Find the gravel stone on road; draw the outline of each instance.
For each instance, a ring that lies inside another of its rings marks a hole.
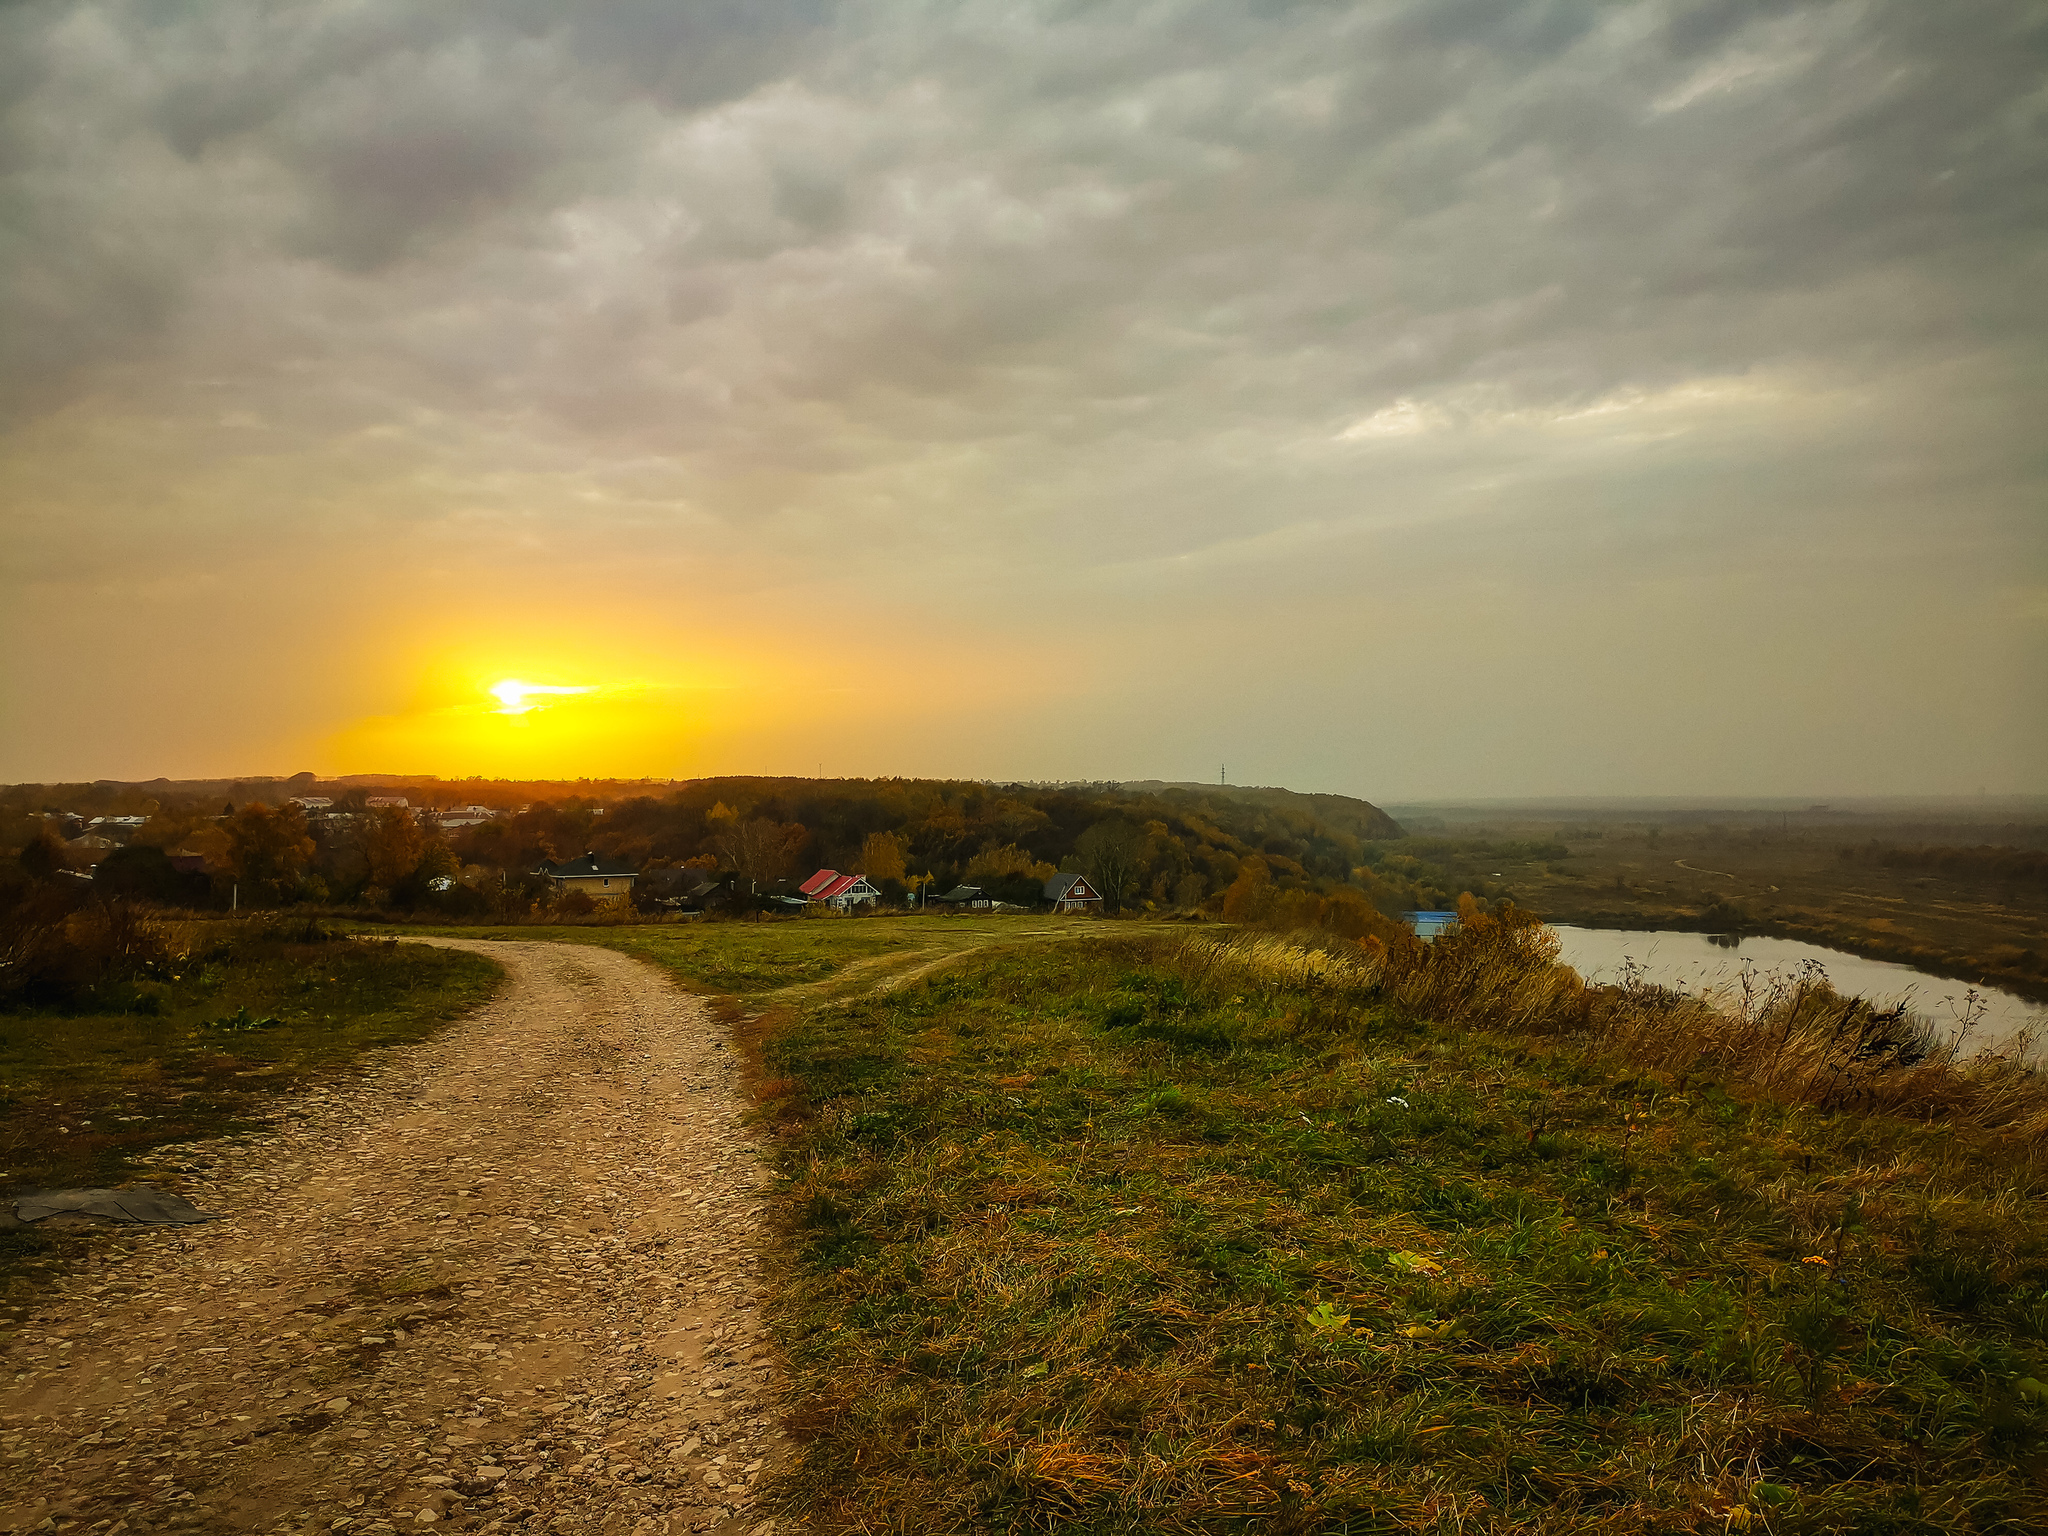
[[[378,1536],[425,1529],[652,1536],[717,1529],[788,1536],[799,1528],[761,1513],[753,1492],[788,1454],[778,1423],[779,1373],[760,1330],[762,1213],[769,1165],[745,1126],[739,1063],[707,1008],[648,965],[594,945],[457,943],[501,962],[510,978],[492,1002],[427,1042],[378,1054],[363,1071],[292,1100],[278,1125],[255,1135],[166,1149],[158,1160],[196,1203],[228,1219],[206,1227],[119,1232],[104,1261],[82,1265],[36,1311],[0,1366],[0,1532],[328,1532]]]

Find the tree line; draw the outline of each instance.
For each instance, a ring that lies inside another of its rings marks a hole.
[[[174,905],[342,904],[440,910],[529,907],[547,895],[528,875],[539,863],[593,852],[649,872],[696,869],[730,874],[749,891],[775,891],[823,866],[866,875],[892,900],[969,883],[1022,906],[1037,903],[1045,880],[1062,871],[1088,874],[1112,910],[1201,910],[1241,917],[1293,904],[1306,916],[1312,901],[1386,914],[1452,898],[1386,860],[1402,829],[1369,803],[1344,797],[1187,786],[1009,785],[930,779],[837,780],[726,777],[624,795],[570,794],[519,801],[519,784],[493,784],[494,798],[460,787],[465,798],[520,806],[478,825],[441,830],[433,816],[369,805],[362,787],[336,793],[333,813],[308,816],[284,794],[314,787],[294,782],[244,787],[239,805],[149,785],[123,798],[96,787],[91,802],[103,815],[146,805],[150,820],[121,848],[101,855],[94,879],[104,890]],[[41,814],[65,796],[38,785],[0,791],[0,812],[19,837],[18,879],[40,879],[75,859]]]

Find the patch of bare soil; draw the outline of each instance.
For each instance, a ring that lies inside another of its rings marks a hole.
[[[511,981],[490,1004],[429,1042],[384,1053],[366,1073],[297,1100],[285,1123],[259,1136],[172,1149],[193,1202],[228,1218],[215,1225],[124,1234],[110,1261],[80,1272],[18,1332],[0,1375],[0,1532],[321,1531],[377,1536],[421,1528],[655,1536],[712,1529],[789,1531],[755,1510],[752,1490],[781,1460],[776,1369],[760,1330],[760,1218],[767,1163],[744,1126],[740,1068],[708,1010],[647,965],[592,945],[472,944],[506,966]]]

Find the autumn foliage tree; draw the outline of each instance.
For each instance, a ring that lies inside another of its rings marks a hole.
[[[301,807],[289,802],[277,808],[252,800],[222,825],[227,838],[227,862],[238,884],[248,888],[255,897],[275,901],[292,893],[316,849]]]
[[[811,838],[808,829],[798,823],[781,823],[766,817],[746,817],[720,803],[707,819],[713,842],[727,865],[757,886],[769,884],[787,874],[795,856]]]
[[[1269,867],[1263,858],[1251,855],[1240,862],[1236,877],[1223,895],[1223,915],[1226,921],[1245,924],[1257,923],[1266,917],[1273,901],[1274,889]]]
[[[370,884],[386,891],[394,889],[410,879],[419,867],[426,850],[426,835],[407,809],[381,805],[370,812],[366,843]]]
[[[903,882],[906,878],[905,847],[903,839],[890,832],[875,832],[863,841],[858,870],[872,882],[888,880]]]
[[[1141,870],[1148,840],[1143,830],[1126,819],[1118,818],[1097,823],[1081,835],[1074,846],[1085,871],[1094,882],[1109,913],[1119,912],[1123,902]]]

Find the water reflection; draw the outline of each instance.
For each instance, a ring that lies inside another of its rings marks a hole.
[[[1615,983],[1632,974],[1649,983],[1695,995],[1794,980],[1809,968],[1818,969],[1840,993],[1862,997],[1880,1009],[1903,1007],[1933,1025],[1943,1039],[1965,1038],[1972,1049],[2001,1048],[2023,1031],[2034,1037],[2036,1057],[2048,1041],[2048,1007],[1999,989],[1950,980],[1897,963],[1874,960],[1799,941],[1768,937],[1655,930],[1584,929],[1553,925],[1561,943],[1561,959],[1590,982]]]

